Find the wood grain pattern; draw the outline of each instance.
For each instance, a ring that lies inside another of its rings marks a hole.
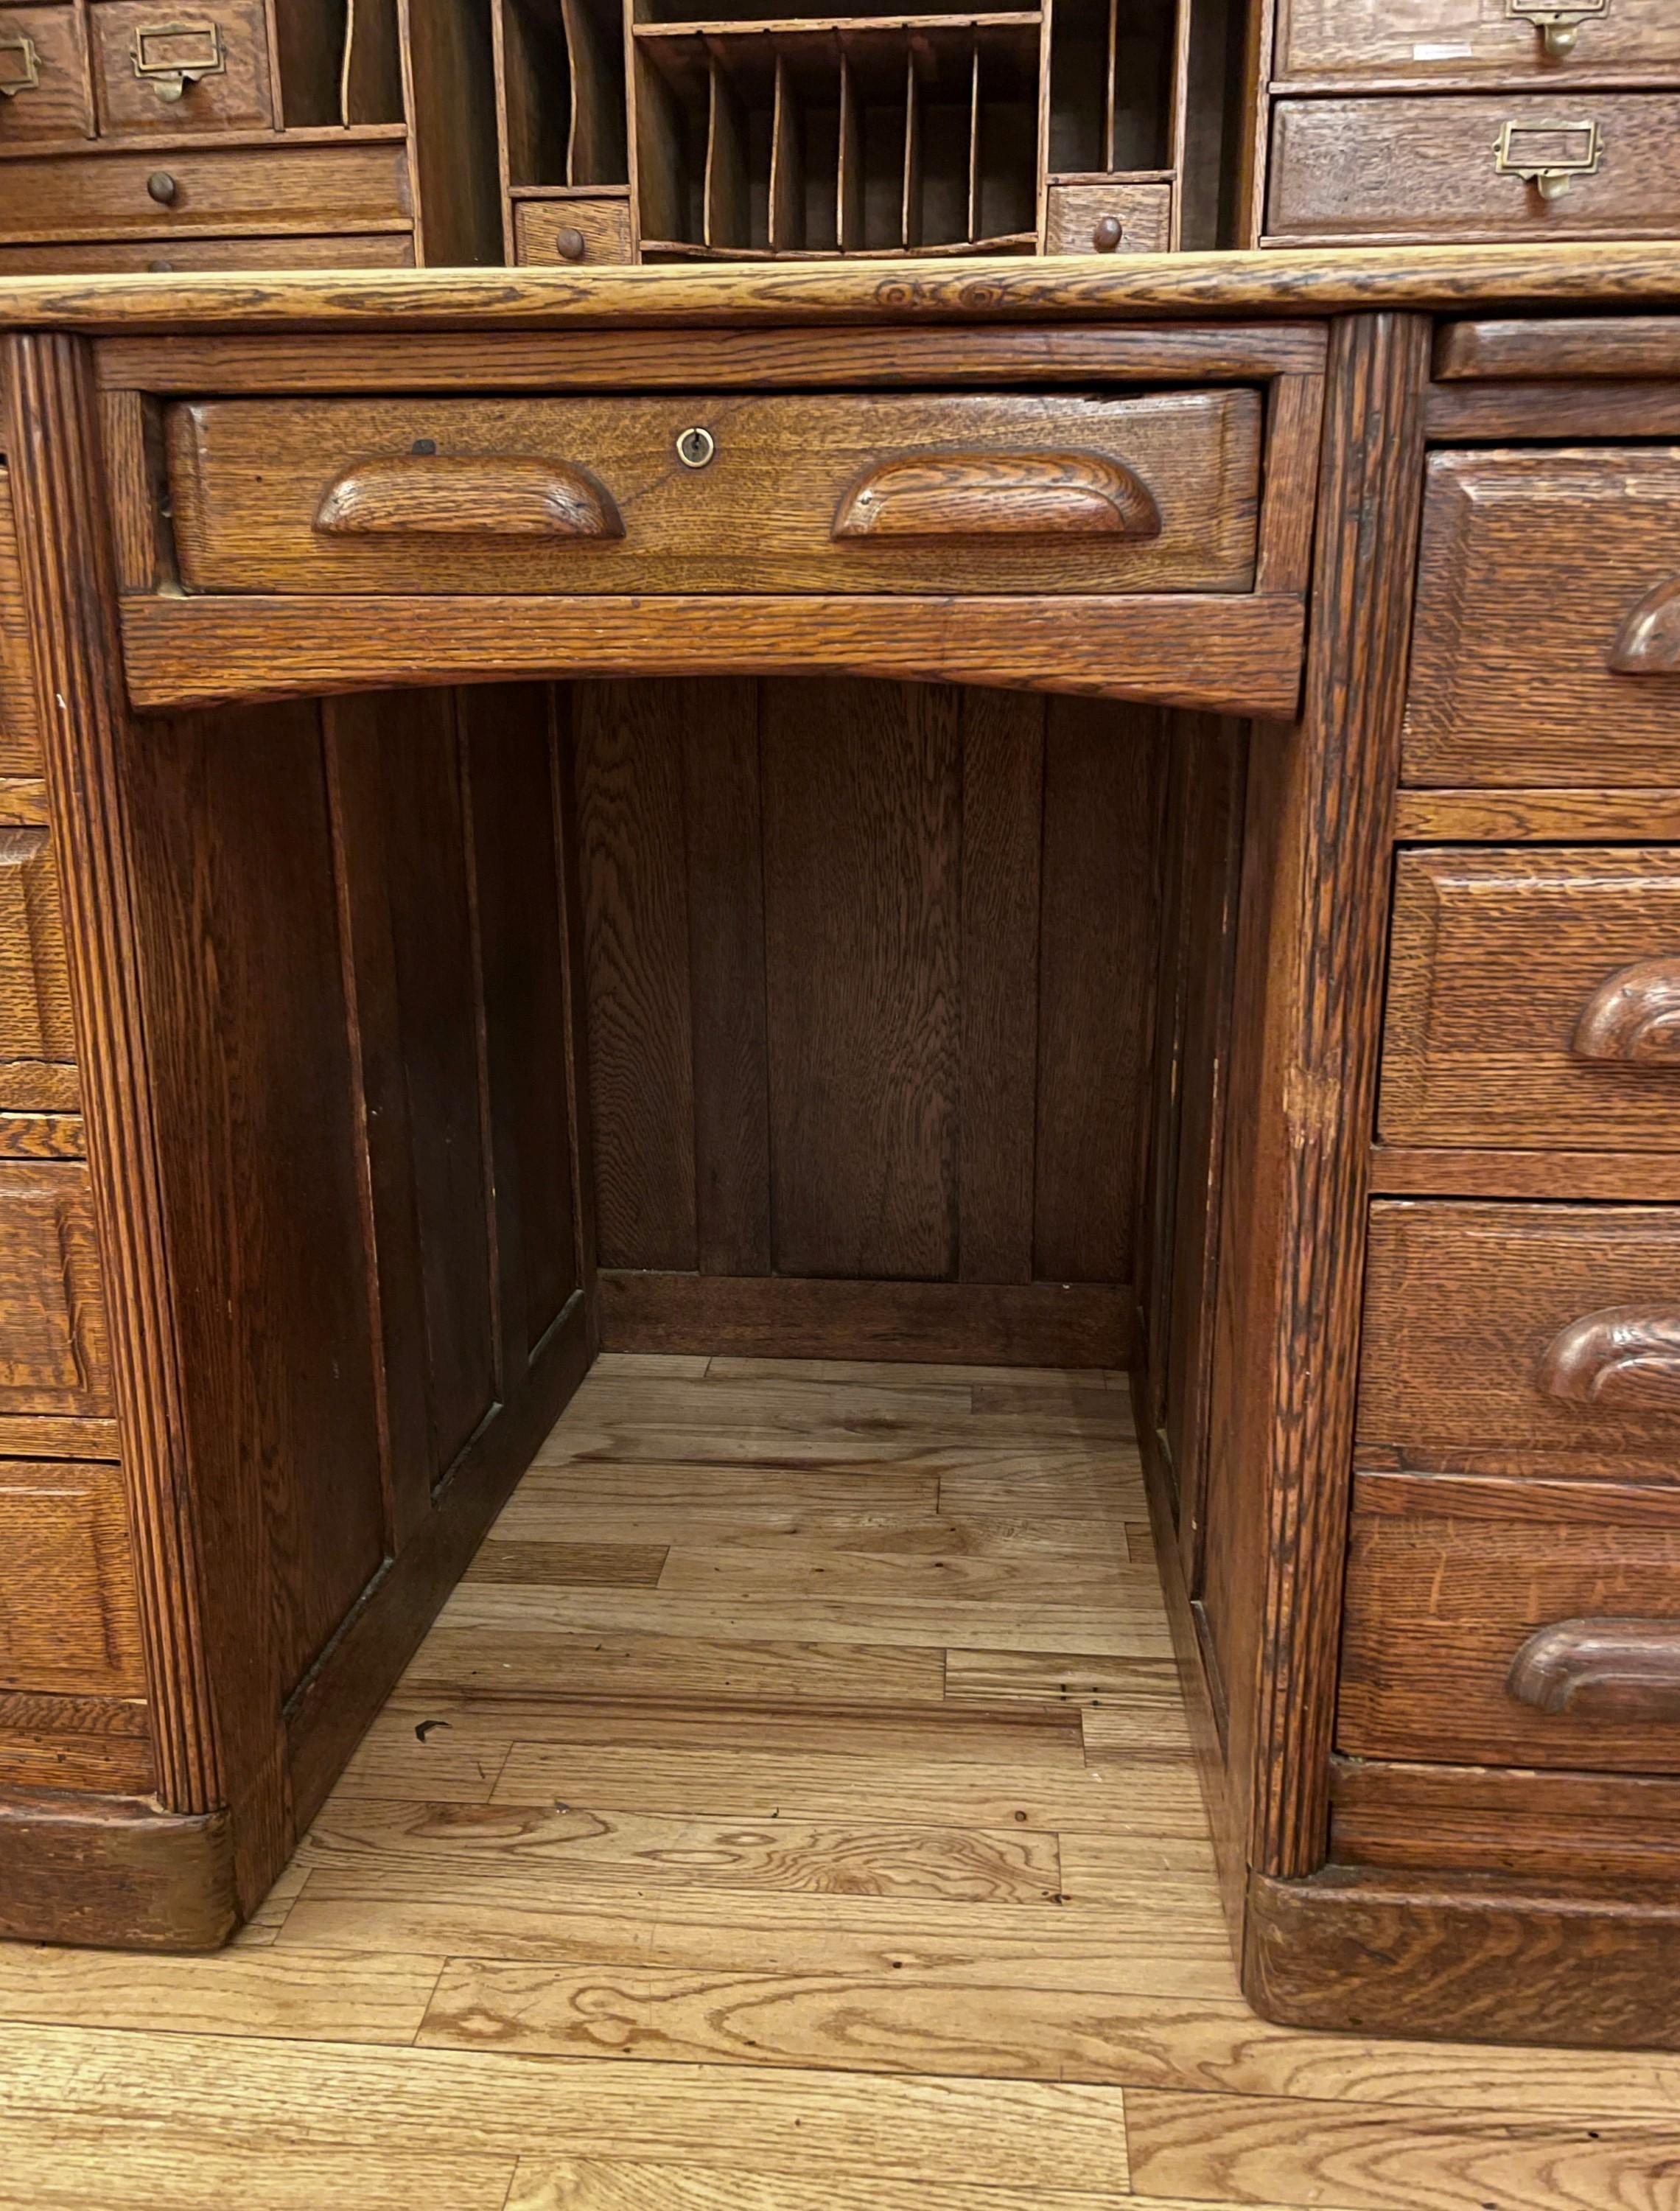
[[[7,1564],[6,1584],[0,1596],[0,1687],[108,1698],[141,1698],[146,1685],[124,1498],[118,1469],[106,1465],[0,1461],[0,1524]]]
[[[1595,318],[1590,325],[1556,318],[1538,317],[1516,318],[1481,318],[1445,324],[1437,335],[1434,374],[1441,380],[1550,380],[1582,377],[1594,379],[1664,378],[1680,371],[1680,335],[1666,316]]]

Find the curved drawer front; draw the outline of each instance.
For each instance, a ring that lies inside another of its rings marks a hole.
[[[1393,1145],[1680,1152],[1680,848],[1467,848],[1405,851],[1398,861],[1378,1134]]]
[[[1254,585],[1260,426],[1258,395],[1242,389],[1103,399],[1071,395],[872,395],[567,398],[214,401],[178,404],[169,411],[169,465],[181,580],[190,591],[281,593],[1245,592]]]

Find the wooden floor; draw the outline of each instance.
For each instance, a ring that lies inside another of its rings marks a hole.
[[[1680,2200],[1680,2058],[1373,2044],[1266,2027],[1237,1999],[1152,1570],[1123,1384],[1116,1378],[621,1357],[600,1362],[256,1924],[221,1958],[158,1960],[0,1946],[0,2203],[94,2211],[1097,2211],[1126,2203],[1343,2207],[1341,2211],[1670,2211]]]

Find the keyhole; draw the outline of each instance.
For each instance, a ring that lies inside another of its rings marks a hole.
[[[709,430],[697,426],[684,430],[676,439],[676,453],[683,465],[696,469],[706,467],[716,453],[716,440]]]

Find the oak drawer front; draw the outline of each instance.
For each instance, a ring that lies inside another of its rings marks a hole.
[[[270,125],[275,121],[263,0],[190,0],[180,7],[155,0],[94,0],[89,11],[100,130],[110,134],[178,133],[206,129],[249,129]]]
[[[1567,95],[1572,80],[1680,69],[1680,23],[1670,0],[1279,0],[1275,73],[1281,79],[1459,78],[1496,74],[1508,85],[1532,83],[1550,94]]]
[[[1371,1207],[1357,1431],[1362,1451],[1405,1467],[1491,1473],[1552,1472],[1579,1480],[1639,1480],[1680,1487],[1680,1208],[1390,1201]]]
[[[0,1415],[50,1414],[106,1418],[113,1412],[102,1282],[88,1172],[80,1163],[61,1162],[0,1163]]]
[[[1680,848],[1488,851],[1471,848],[1402,852],[1397,868],[1379,1112],[1380,1137],[1396,1145],[1680,1151]]]
[[[1132,183],[1113,179],[1053,181],[1047,190],[1046,250],[1048,253],[1163,252],[1172,249],[1173,186],[1166,183]]]
[[[0,1556],[6,1563],[0,1585],[0,1693],[21,1691],[133,1698],[145,1692],[134,1570],[121,1472],[116,1465],[0,1461]]]
[[[362,270],[414,266],[413,231],[404,228],[382,232],[214,238],[181,236],[163,239],[132,239],[63,245],[0,245],[0,277],[15,276],[299,269]]]
[[[0,165],[0,233],[10,240],[35,242],[239,231],[274,233],[371,229],[413,219],[405,142],[398,135],[358,142],[220,147],[209,144],[20,159]]]
[[[80,9],[68,3],[0,7],[0,148],[93,136],[94,123],[89,66]]]
[[[1109,400],[1069,396],[694,396],[670,398],[183,403],[169,412],[169,464],[182,579],[190,590],[295,592],[1242,591],[1253,586],[1260,409],[1254,393],[1212,391]]]
[[[516,261],[521,266],[571,266],[629,264],[633,258],[628,197],[602,195],[547,201],[516,203],[514,209]]]
[[[1358,1757],[1477,1764],[1657,1771],[1680,1770],[1680,1493],[1629,1488],[1604,1491],[1577,1484],[1362,1473],[1357,1479],[1347,1578],[1337,1737],[1339,1749]]]
[[[1580,94],[1560,90],[1546,94],[1279,100],[1274,108],[1266,233],[1275,239],[1498,240],[1665,236],[1680,227],[1680,96],[1661,94]],[[1562,184],[1554,197],[1525,174],[1543,173]]]
[[[1630,447],[1437,453],[1429,458],[1403,754],[1403,778],[1408,784],[1452,787],[1680,784],[1680,448]]]

